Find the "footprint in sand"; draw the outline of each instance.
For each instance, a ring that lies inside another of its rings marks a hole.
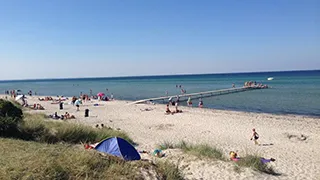
[[[153,127],[155,127],[155,129],[160,130],[168,130],[173,129],[171,127],[175,126],[172,124],[161,124]]]
[[[299,135],[293,134],[285,133],[286,136],[289,140],[294,141],[306,141],[307,140],[307,136],[303,134]]]

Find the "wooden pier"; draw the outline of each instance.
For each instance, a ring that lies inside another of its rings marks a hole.
[[[264,89],[260,87],[242,87],[240,88],[233,88],[217,90],[201,92],[196,93],[184,94],[167,96],[152,98],[139,100],[131,103],[129,104],[136,104],[149,102],[158,101],[162,100],[163,102],[168,101],[168,100],[171,96],[173,100],[176,99],[177,95],[178,97],[179,95],[180,101],[184,101],[188,99],[188,97],[191,97],[192,99],[199,98],[209,97],[214,96],[228,94],[246,91],[260,89]]]

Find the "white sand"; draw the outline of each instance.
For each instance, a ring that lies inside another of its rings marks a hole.
[[[187,179],[316,179],[320,180],[320,118],[316,118],[290,115],[277,115],[239,112],[205,109],[181,107],[183,113],[171,115],[164,115],[165,105],[128,105],[126,101],[94,102],[86,103],[80,107],[81,111],[77,112],[75,106],[64,104],[64,110],[59,111],[59,105],[41,101],[40,103],[47,109],[43,111],[31,110],[31,112],[39,112],[49,114],[56,112],[60,115],[66,112],[75,115],[77,119],[67,121],[87,124],[93,126],[98,123],[117,129],[118,128],[128,133],[133,140],[139,144],[137,149],[151,151],[155,149],[157,145],[164,141],[170,141],[176,143],[182,140],[193,143],[206,143],[221,148],[227,157],[230,150],[237,151],[239,156],[243,156],[247,154],[258,154],[266,158],[274,157],[276,161],[271,163],[281,175],[275,176],[260,173],[249,169],[245,169],[240,173],[234,172],[234,163],[201,159],[183,153],[178,150],[166,150],[166,159],[176,162],[180,159],[179,167],[182,169]],[[250,139],[252,128],[255,128],[260,135],[259,143],[263,144],[274,144],[266,146],[256,146]],[[302,141],[294,137],[289,139],[287,134],[300,136],[302,134],[308,138]],[[90,118],[84,118],[84,109],[90,109]],[[28,98],[28,104],[38,103],[37,98]],[[102,104],[103,106],[93,107],[94,103]],[[151,111],[142,111],[139,109],[151,108]],[[151,159],[147,154],[141,157]]]

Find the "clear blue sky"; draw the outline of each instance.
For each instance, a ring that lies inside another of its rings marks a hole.
[[[292,70],[299,69],[320,69],[320,1],[316,0],[180,0],[87,0],[0,0],[0,60],[1,64],[0,79],[58,78],[65,77],[94,77],[171,74],[209,73]]]

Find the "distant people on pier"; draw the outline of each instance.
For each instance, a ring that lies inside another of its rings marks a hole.
[[[258,84],[256,81],[248,81],[244,83],[244,87],[248,87],[259,88],[263,89],[268,88],[268,85],[264,85],[261,83]]]

